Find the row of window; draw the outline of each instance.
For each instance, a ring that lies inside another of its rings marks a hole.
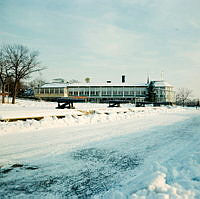
[[[113,90],[108,90],[98,91],[93,90],[91,91],[70,91],[69,94],[71,96],[93,96],[110,95],[140,95],[144,95],[147,93],[143,90],[133,91]],[[64,88],[39,88],[35,89],[35,94],[63,94],[64,92]]]
[[[107,96],[105,95],[112,96],[124,96],[129,95],[133,96],[146,95],[146,91],[142,89],[143,90],[128,90],[118,89],[112,90],[109,88],[101,90],[95,89],[89,91],[88,89],[76,90],[78,89],[72,88],[74,89],[69,89],[69,96]],[[35,94],[64,94],[65,90],[65,88],[39,88],[35,89]],[[163,97],[170,94],[160,90],[159,92],[157,91],[158,96]]]
[[[118,91],[116,90],[112,91],[106,90],[108,91],[89,91],[91,92],[87,91],[70,91],[69,94],[71,96],[101,96],[110,95],[108,96],[115,95],[119,96],[128,95],[133,95],[131,96],[140,95],[144,95],[147,93],[144,91]]]
[[[117,91],[129,91],[127,92],[133,91],[137,91],[146,90],[145,88],[129,87],[84,87],[86,88],[82,87],[84,88],[80,87],[81,88],[75,87],[69,87],[69,89],[68,87],[69,91],[77,91],[81,92],[90,91],[114,91],[112,90]]]
[[[173,91],[173,88],[171,87],[156,87],[156,89],[168,91]]]
[[[63,94],[64,92],[64,88],[39,88],[35,89],[35,94]]]

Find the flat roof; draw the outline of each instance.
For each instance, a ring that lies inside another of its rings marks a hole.
[[[123,83],[75,83],[73,84],[68,84],[67,87],[89,87],[87,86],[92,87],[100,87],[100,86],[104,87],[109,86],[118,87],[129,86],[133,86],[131,87],[136,86],[145,87],[148,85],[144,83],[137,84]]]
[[[43,88],[55,88],[76,87],[108,87],[106,86],[115,87],[124,87],[122,86],[129,87],[146,87],[149,85],[146,83],[137,83],[133,84],[127,83],[109,83],[105,82],[107,83],[71,83],[73,84],[65,83],[47,83],[40,87]],[[165,81],[153,81],[155,86],[158,87],[173,87],[173,86]]]
[[[43,88],[57,88],[74,87],[99,87],[103,86],[101,87],[111,86],[116,87],[129,86],[134,87],[132,86],[139,87],[145,87],[148,85],[144,83],[133,84],[123,83],[74,83],[70,84],[66,83],[47,83],[45,84],[44,85],[40,87]]]
[[[63,88],[67,87],[67,84],[63,83],[47,83],[42,86],[40,87],[43,88]]]
[[[172,85],[165,81],[154,81],[154,85],[157,87],[174,87]]]

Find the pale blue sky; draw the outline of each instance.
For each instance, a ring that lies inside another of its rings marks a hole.
[[[177,88],[182,87],[192,88],[194,96],[200,97],[200,11],[200,0],[91,0],[0,0],[0,44],[16,43],[25,45],[34,50],[39,50],[42,64],[49,68],[43,72],[43,76],[46,80],[50,80],[54,78],[61,77],[66,80],[75,79],[83,81],[85,77],[90,77],[93,82],[100,82],[108,80],[115,82],[121,81],[121,75],[126,74],[128,83],[138,83],[146,81],[147,72],[150,74],[150,78],[156,80],[160,79],[161,71],[164,71],[165,79]]]

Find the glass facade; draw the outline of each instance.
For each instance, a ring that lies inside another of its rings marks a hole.
[[[125,99],[136,102],[148,100],[149,94],[149,86],[144,84],[144,85],[133,86],[129,85],[121,84],[116,85],[112,84],[90,85],[83,85],[79,84],[81,85],[66,85],[66,87],[54,87],[52,86],[48,88],[48,87],[35,88],[35,93],[36,97],[63,97],[81,97],[90,99],[95,101],[101,101],[113,99],[117,99],[121,100]],[[156,86],[155,89],[155,102],[174,102],[174,94],[173,87],[163,86]]]
[[[102,86],[96,87],[98,86],[92,87],[93,86],[87,87],[70,87],[69,85],[68,90],[69,96],[79,96],[98,97],[126,97],[124,96],[131,97],[145,97],[145,96],[147,92],[147,88],[145,87],[131,87],[121,86],[123,87]]]
[[[49,95],[54,94],[62,94],[67,93],[67,89],[65,88],[35,88],[34,90],[35,94],[51,94]]]

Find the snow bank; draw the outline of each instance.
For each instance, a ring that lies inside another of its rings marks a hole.
[[[127,182],[118,190],[114,189],[110,190],[105,193],[101,195],[95,196],[94,199],[110,199],[114,198],[119,199],[192,199],[199,198],[200,194],[200,188],[199,190],[200,180],[200,157],[199,148],[195,148],[195,150],[191,148],[192,151],[188,150],[181,156],[179,153],[178,158],[167,162],[160,163],[155,161],[152,165],[144,167],[138,171],[139,174],[134,177],[127,177]]]
[[[144,189],[140,190],[133,194],[131,196],[132,199],[141,199],[145,198],[152,199],[169,199],[173,198],[180,199],[193,199],[195,195],[195,194],[193,191],[189,190],[188,191],[186,190],[180,185],[176,183],[171,185],[167,184],[166,179],[166,174],[158,171],[147,177],[150,178],[145,180],[149,180],[148,186]]]
[[[174,179],[174,183],[168,183],[166,178],[170,177],[164,172],[158,171],[154,171],[156,172],[151,173],[144,175],[140,176],[140,180],[139,178],[135,179],[131,182],[129,182],[128,189],[126,188],[123,190],[112,190],[112,189],[103,194],[99,196],[95,196],[92,198],[97,199],[114,199],[112,198],[119,199],[192,199],[196,198],[195,196],[199,195],[199,192],[197,186],[192,188],[193,187],[187,185],[194,183],[194,182],[191,181],[195,179],[188,179],[188,180],[184,182],[187,183],[185,186],[180,184],[178,179]],[[133,190],[137,189],[137,190],[131,193],[131,189],[130,184],[136,184],[136,186],[133,185],[132,191]],[[180,170],[176,170],[176,174],[180,174]],[[169,170],[173,168],[165,168],[165,170]],[[191,168],[186,168],[190,171]],[[192,173],[196,175],[198,173]],[[185,176],[181,176],[182,179]]]
[[[162,113],[183,111],[184,109],[176,107],[135,107],[131,104],[126,104],[121,107],[117,108],[108,108],[106,104],[98,104],[86,103],[76,104],[77,108],[72,110],[67,109],[61,110],[55,109],[57,104],[53,102],[42,102],[26,101],[20,100],[17,104],[13,105],[4,105],[0,107],[0,118],[15,118],[34,117],[44,116],[44,119],[39,121],[33,120],[20,121],[14,122],[1,122],[0,127],[1,132],[0,135],[7,133],[13,133],[26,131],[27,129],[31,130],[35,130],[47,128],[64,127],[79,125],[85,125],[116,121],[119,120],[125,120],[132,119],[140,117],[144,117],[151,114],[155,114]],[[53,116],[56,115],[63,116],[66,118],[60,119]]]

